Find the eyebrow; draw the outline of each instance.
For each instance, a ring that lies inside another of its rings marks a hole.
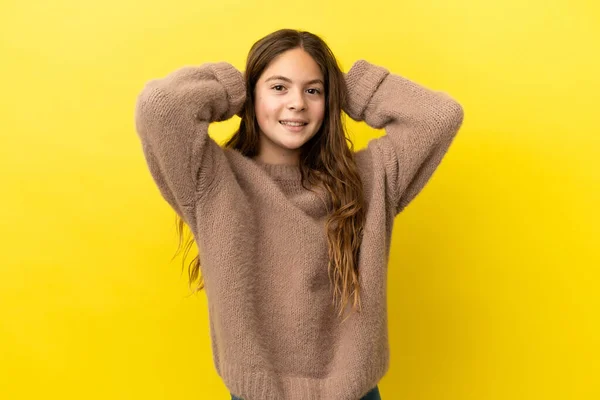
[[[290,83],[292,83],[292,80],[286,77],[279,75],[274,75],[276,76],[272,76],[265,80],[265,82],[268,82],[274,80],[281,80]],[[319,83],[323,85],[324,87],[324,82],[320,79],[312,79],[314,80],[307,81],[306,84],[310,84]]]

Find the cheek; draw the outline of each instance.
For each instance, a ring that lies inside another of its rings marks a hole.
[[[255,105],[255,111],[257,119],[259,123],[264,123],[268,121],[277,117],[278,105],[273,100],[269,100],[269,98],[261,97],[257,97]]]
[[[325,112],[325,105],[323,101],[319,106],[315,107],[315,111],[314,112],[313,117],[321,123],[324,118]]]
[[[260,126],[264,120],[264,118],[263,105],[261,100],[258,96],[255,100],[254,110],[256,119]]]

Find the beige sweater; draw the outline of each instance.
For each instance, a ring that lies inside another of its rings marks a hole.
[[[367,147],[355,153],[364,188],[367,212],[359,263],[362,312],[353,314],[342,324],[332,308],[332,294],[327,273],[328,257],[324,224],[327,207],[317,195],[301,187],[298,167],[258,163],[236,151],[222,148],[207,133],[210,122],[229,119],[240,110],[245,100],[245,89],[242,74],[228,63],[209,63],[196,67],[184,67],[161,79],[150,81],[139,96],[136,108],[136,125],[150,171],[162,195],[190,227],[199,246],[209,310],[213,360],[217,371],[230,391],[245,400],[358,399],[375,386],[388,370],[389,360],[386,284],[388,255],[394,218],[423,188],[447,151],[463,120],[463,107],[445,93],[431,90],[362,60],[355,63],[346,75],[349,97],[348,116],[376,128],[385,128],[386,135],[370,141]]]

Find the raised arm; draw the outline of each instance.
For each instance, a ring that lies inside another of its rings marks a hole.
[[[208,127],[211,122],[225,120],[238,113],[245,101],[245,85],[241,72],[227,62],[204,64],[198,67],[183,67],[162,78],[148,82],[137,99],[135,114],[136,129],[141,140],[144,154],[151,173],[163,197],[190,226],[194,221],[194,205],[197,193],[201,194],[206,191],[218,175],[218,164],[224,160],[222,149],[208,134]]]
[[[426,184],[441,161],[462,124],[464,114],[462,106],[445,93],[428,89],[400,76],[392,74],[382,67],[371,64],[363,60],[358,60],[351,68],[346,76],[348,92],[348,104],[345,111],[353,120],[364,121],[370,126],[377,129],[385,128],[386,135],[371,141],[368,146],[374,151],[374,157],[381,157],[385,170],[388,199],[398,214],[410,203]]]

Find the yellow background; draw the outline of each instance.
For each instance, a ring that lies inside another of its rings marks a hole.
[[[465,108],[464,126],[432,181],[395,223],[389,279],[391,370],[379,385],[384,399],[499,399],[600,399],[599,211],[600,199],[599,78],[600,6],[590,0],[420,1],[160,1],[3,0],[0,6],[0,228],[0,399],[226,399],[230,395],[214,371],[210,352],[205,295],[187,297],[186,274],[180,274],[180,259],[169,261],[176,248],[174,215],[157,191],[146,168],[133,123],[134,100],[145,82],[184,65],[225,60],[242,69],[250,44],[273,30],[288,27],[313,31],[328,41],[345,71],[361,57],[429,87],[451,93]],[[350,122],[350,131],[358,148],[383,132]],[[234,131],[236,119],[212,127],[211,134],[221,142]]]

